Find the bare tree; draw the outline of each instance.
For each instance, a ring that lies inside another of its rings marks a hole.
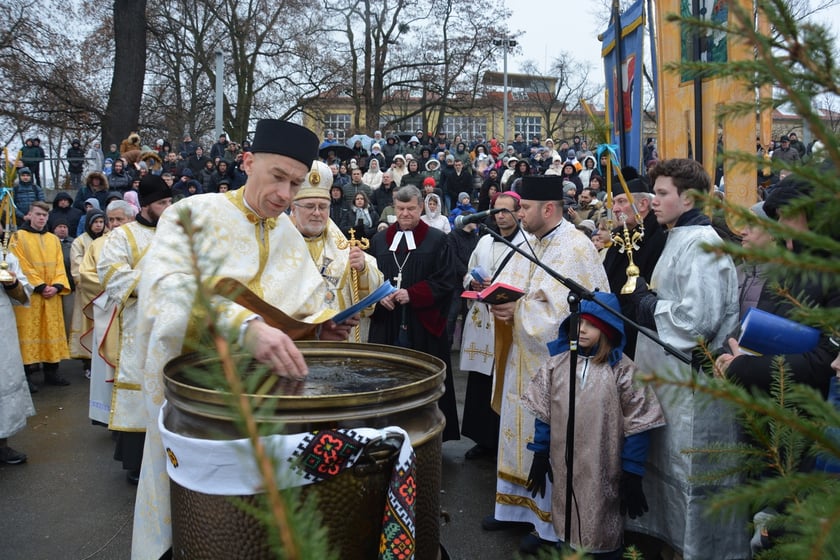
[[[0,106],[0,117],[4,129],[11,129],[19,133],[34,127],[65,126],[73,128],[92,129],[98,127],[101,111],[100,98],[92,93],[91,80],[84,72],[83,61],[79,55],[79,40],[67,36],[64,29],[52,26],[48,18],[41,17],[42,3],[31,1],[11,0],[0,4],[0,18],[4,23],[0,36],[0,96],[4,101]],[[66,20],[71,26],[75,15],[68,11]],[[63,49],[56,49],[54,45],[62,45]]]
[[[545,126],[546,135],[553,137],[557,132],[565,132],[571,128],[575,133],[582,133],[586,127],[583,120],[579,118],[582,112],[581,99],[591,102],[602,89],[600,82],[589,77],[590,68],[584,63],[577,62],[568,54],[562,53],[550,65],[547,75],[543,75],[532,61],[526,62],[523,66],[523,72],[534,77],[528,100],[538,107]]]
[[[337,56],[343,56],[347,65],[347,84],[345,88],[355,107],[354,127],[357,131],[377,129],[385,116],[386,126],[394,125],[416,115],[422,115],[425,126],[434,112],[445,113],[451,109],[471,106],[477,94],[481,73],[495,63],[492,39],[501,32],[507,11],[499,0],[477,3],[464,0],[396,0],[381,2],[369,0],[324,0],[324,9],[331,14],[342,14],[342,25],[327,29],[336,36]],[[420,106],[416,105],[414,97],[420,97]]]
[[[337,66],[329,50],[319,51],[312,39],[322,33],[319,27],[323,17],[313,0],[256,0],[246,3],[235,0],[181,0],[180,10],[164,4],[152,7],[150,19],[150,31],[154,48],[149,54],[154,63],[148,88],[150,100],[156,100],[157,106],[148,111],[149,122],[166,134],[188,132],[197,137],[205,136],[213,126],[216,74],[215,53],[221,51],[224,57],[223,125],[232,139],[246,139],[253,120],[260,117],[289,118],[302,109],[307,99],[336,85],[340,80],[336,73]]]
[[[118,143],[132,131],[138,128],[145,78],[146,58],[146,0],[114,0],[113,8],[114,38],[114,50],[115,60],[108,102],[102,122],[102,144]]]
[[[160,3],[150,6],[148,17],[150,47],[148,57],[150,61],[147,80],[147,100],[143,108],[143,127],[162,136],[174,139],[187,132],[199,139],[213,128],[214,104],[213,82],[208,79],[206,69],[213,65],[214,52],[225,47],[228,42],[224,36],[221,24],[205,2],[181,0],[174,10],[171,3]]]

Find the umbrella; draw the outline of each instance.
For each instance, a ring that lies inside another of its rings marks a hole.
[[[347,139],[345,143],[347,147],[352,148],[356,141],[356,140],[360,140],[364,149],[369,151],[374,141],[372,137],[362,134],[357,134]]]
[[[416,135],[414,134],[416,133],[408,132],[401,132],[396,134],[396,135],[402,142],[407,144],[411,137]]]
[[[345,145],[336,144],[319,148],[319,157],[326,159],[330,151],[333,152],[338,160],[345,161],[353,157],[354,151]]]

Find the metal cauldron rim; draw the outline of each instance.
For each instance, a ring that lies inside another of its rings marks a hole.
[[[266,403],[274,401],[276,407],[285,410],[305,410],[330,409],[341,407],[349,408],[393,401],[398,401],[431,392],[442,385],[446,370],[445,362],[436,357],[416,350],[379,344],[314,341],[296,341],[297,345],[307,359],[320,356],[371,357],[416,369],[420,365],[430,374],[416,381],[384,389],[354,393],[311,395],[266,395],[262,397]],[[190,353],[173,358],[164,367],[163,379],[166,389],[194,402],[225,406],[227,402],[227,393],[214,389],[200,387],[172,378],[186,366],[195,366],[215,360],[209,356],[199,360],[199,353]],[[237,352],[234,357],[243,357],[246,352]]]

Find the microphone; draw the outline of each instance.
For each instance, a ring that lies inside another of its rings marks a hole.
[[[507,210],[503,208],[494,208],[489,210],[467,215],[460,215],[455,218],[454,223],[455,227],[460,229],[469,224],[483,222],[487,217]]]

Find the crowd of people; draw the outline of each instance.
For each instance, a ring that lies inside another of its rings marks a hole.
[[[520,549],[528,554],[563,543],[566,523],[566,423],[570,391],[576,395],[575,511],[569,543],[602,559],[620,559],[626,529],[651,537],[651,559],[667,547],[686,558],[750,558],[751,546],[746,519],[704,517],[707,499],[727,483],[694,480],[709,460],[681,450],[738,441],[739,427],[727,407],[681,389],[657,391],[638,383],[638,372],[692,374],[699,366],[680,362],[605,310],[621,312],[689,356],[703,339],[710,348],[725,348],[714,367],[741,383],[767,391],[771,385],[772,356],[746,356],[731,336],[750,304],[789,316],[792,306],[774,295],[755,266],[703,250],[723,239],[695,201],[715,187],[699,163],[686,159],[658,160],[652,142],[647,146],[646,169],[621,168],[626,187],[607,171],[609,154],[575,136],[571,142],[516,136],[513,143],[417,134],[404,141],[376,132],[367,146],[360,140],[344,153],[331,132],[321,141],[312,131],[286,121],[262,120],[252,143],[230,143],[224,134],[207,152],[187,134],[176,150],[161,139],[148,151],[134,134],[119,148],[115,145],[88,174],[72,172],[76,195],[60,192],[49,206],[30,168],[20,165],[13,195],[19,228],[9,239],[9,273],[0,302],[3,324],[17,324],[16,335],[0,341],[10,358],[1,365],[0,461],[18,465],[28,459],[6,443],[35,411],[31,396],[42,383],[60,387],[70,382],[57,372],[60,361],[77,358],[90,382],[89,418],[117,433],[115,455],[138,490],[133,545],[136,557],[158,559],[172,546],[167,467],[157,419],[162,403],[161,371],[165,362],[202,342],[196,321],[208,320],[192,306],[196,291],[195,268],[239,282],[265,303],[312,328],[288,331],[270,320],[266,310],[238,299],[216,298],[218,327],[280,376],[302,379],[309,369],[293,341],[300,338],[377,343],[422,350],[446,363],[445,391],[438,405],[446,419],[443,441],[468,437],[475,442],[465,459],[494,461],[497,477],[493,509],[481,522],[485,531],[525,529]],[[840,372],[837,349],[827,335],[806,355],[786,356],[795,380],[827,393],[833,367]],[[789,212],[790,203],[810,189],[806,181],[791,176],[770,189],[755,213],[806,230],[808,215]],[[570,333],[569,289],[519,251],[597,294],[584,300]],[[375,291],[385,281],[395,289],[369,309],[341,324],[328,318]],[[497,283],[520,290],[518,300],[488,304],[464,293],[490,289]],[[453,349],[468,378],[463,419],[458,418],[453,380]],[[840,306],[840,295],[816,280],[807,291],[820,306]],[[203,236],[196,265],[181,218],[186,210]],[[638,277],[628,291],[626,243],[618,241],[631,232]],[[744,233],[744,244],[780,243],[755,228]]]

